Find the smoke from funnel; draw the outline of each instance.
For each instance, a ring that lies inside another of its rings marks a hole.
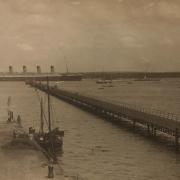
[[[54,66],[51,66],[50,68],[50,72],[53,73],[55,73],[55,69]]]
[[[13,67],[11,66],[9,66],[9,73],[13,73]]]
[[[37,66],[37,73],[41,73],[41,67],[39,66]]]
[[[27,73],[27,67],[25,66],[23,66],[23,73]]]
[[[142,58],[143,65],[144,67],[144,71],[147,72],[150,70],[150,60],[146,58]]]

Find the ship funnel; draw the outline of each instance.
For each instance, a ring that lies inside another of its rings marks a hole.
[[[27,73],[27,67],[25,66],[23,66],[23,72],[24,74]]]
[[[38,64],[37,68],[37,72],[38,74],[41,73],[41,68]]]
[[[55,73],[55,69],[54,66],[51,66],[50,68],[50,72],[53,73]]]
[[[12,74],[13,72],[13,67],[11,66],[9,66],[9,73]]]

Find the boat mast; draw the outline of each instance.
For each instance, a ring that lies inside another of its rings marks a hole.
[[[66,73],[69,74],[68,64],[66,62]]]
[[[10,107],[11,105],[11,96],[8,97],[7,105],[8,107],[7,106],[8,116],[8,120],[11,121],[13,120],[13,112]]]
[[[50,100],[49,87],[49,79],[47,76],[47,87],[48,101],[48,118],[49,128],[49,132],[51,132],[51,117],[50,104]]]
[[[40,104],[41,112],[41,116],[40,114],[41,118],[41,127],[40,132],[43,133],[44,131],[44,121],[43,114],[44,116],[43,112],[44,114],[43,109],[43,99],[41,98]]]

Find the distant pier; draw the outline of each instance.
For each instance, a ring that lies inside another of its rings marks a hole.
[[[55,87],[50,87],[49,92],[51,95],[63,100],[80,108],[89,112],[107,119],[107,120],[112,121],[118,123],[124,121],[124,120],[130,122],[135,129],[137,125],[138,124],[147,128],[147,132],[152,135],[155,136],[157,131],[161,132],[170,136],[174,137],[175,146],[176,150],[179,150],[179,142],[180,126],[180,122],[174,114],[168,113],[147,112],[143,108],[139,109],[134,108],[124,105],[116,105],[102,100],[98,100],[94,98],[63,90],[61,90]],[[47,86],[40,83],[35,82],[31,82],[30,85],[42,91],[47,92]]]

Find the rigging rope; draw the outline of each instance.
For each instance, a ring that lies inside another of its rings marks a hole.
[[[53,141],[52,143],[52,138],[51,141],[50,140],[52,149],[52,154],[55,155],[55,151]],[[36,90],[36,93],[39,103],[41,103],[41,98],[38,90]],[[43,113],[43,116],[45,120],[47,126],[48,128],[48,121],[46,117],[44,110],[42,113]],[[52,104],[51,107],[50,107],[52,111],[54,111],[53,106],[52,108]],[[34,120],[33,122],[33,127],[34,125]],[[43,99],[45,99],[44,97]],[[53,137],[49,137],[51,138]],[[46,103],[46,102],[45,101],[45,103]]]
[[[41,103],[41,98],[39,93],[36,89],[36,93],[38,100],[38,102]],[[43,116],[45,120],[47,126],[48,126],[48,122],[45,114],[43,110]],[[33,122],[33,127],[34,125],[34,120]],[[43,99],[44,99],[44,98],[43,97]]]

